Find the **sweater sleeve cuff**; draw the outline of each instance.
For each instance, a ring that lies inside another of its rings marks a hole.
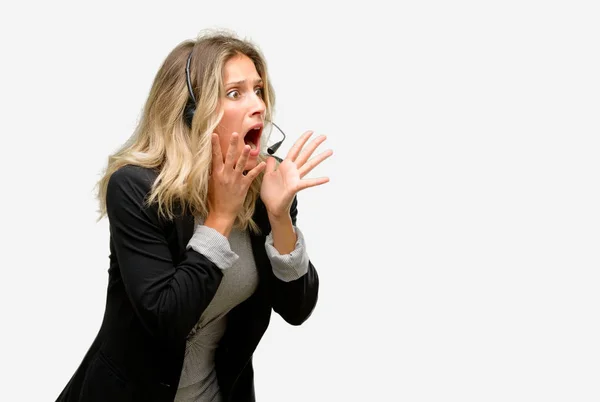
[[[192,237],[188,242],[187,249],[191,249],[205,256],[215,264],[219,268],[223,270],[231,267],[237,260],[239,256],[231,250],[229,242],[227,238],[215,229],[204,225],[198,225],[196,228]]]
[[[281,255],[273,245],[273,238],[271,233],[266,237],[265,246],[266,251],[272,266],[274,276],[285,282],[289,282],[298,279],[308,272],[309,262],[309,258],[307,253],[303,233],[296,227],[294,227],[297,238],[294,250],[289,254]]]

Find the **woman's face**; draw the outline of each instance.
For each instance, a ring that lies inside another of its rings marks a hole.
[[[260,139],[264,123],[264,116],[266,108],[263,99],[263,82],[251,59],[244,55],[236,55],[224,64],[223,81],[226,94],[220,100],[220,105],[223,112],[223,116],[215,131],[219,136],[221,150],[224,160],[228,151],[232,132],[238,132],[238,159],[246,143],[251,146],[252,155],[257,155],[260,150]],[[246,171],[256,167],[256,158],[252,158],[252,162],[246,165]]]

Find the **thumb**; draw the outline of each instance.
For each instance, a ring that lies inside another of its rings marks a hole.
[[[271,173],[275,171],[276,165],[276,159],[273,157],[271,156],[267,158],[266,165],[265,173]]]

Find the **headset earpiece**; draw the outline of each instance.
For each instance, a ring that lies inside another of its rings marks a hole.
[[[186,104],[183,115],[183,118],[188,128],[191,128],[192,124],[193,117],[195,112],[195,105],[192,99],[190,98]]]

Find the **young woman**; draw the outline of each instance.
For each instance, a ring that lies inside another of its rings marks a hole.
[[[229,33],[218,32],[202,35],[195,41],[184,41],[169,54],[155,77],[139,126],[129,141],[109,159],[107,169],[98,186],[101,211],[110,222],[110,264],[105,315],[98,335],[57,401],[254,401],[252,355],[269,324],[272,309],[291,325],[301,325],[311,314],[318,298],[318,275],[307,254],[304,237],[296,224],[298,191],[328,182],[328,178],[304,179],[311,170],[332,154],[331,149],[311,157],[326,137],[320,135],[309,142],[312,132],[303,133],[283,160],[262,154],[265,126],[271,120],[274,98],[264,57],[256,46]]]

